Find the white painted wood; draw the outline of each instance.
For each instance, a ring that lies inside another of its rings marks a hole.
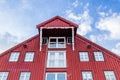
[[[72,28],[72,48],[74,52],[74,28]]]
[[[42,48],[42,26],[40,29],[40,52]]]

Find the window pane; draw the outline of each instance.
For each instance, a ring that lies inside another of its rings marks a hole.
[[[30,72],[21,72],[19,80],[30,80]]]
[[[56,48],[56,46],[57,48],[56,43],[50,43],[50,48]]]
[[[68,37],[67,40],[68,43],[72,43],[72,37]]]
[[[50,42],[56,42],[56,39],[50,39]]]
[[[58,64],[59,62],[59,67],[61,67],[65,66],[64,61],[65,60],[59,60]]]
[[[0,80],[7,80],[9,72],[0,72]]]
[[[94,56],[96,61],[104,61],[103,53],[101,52],[94,52]]]
[[[82,74],[83,80],[93,80],[92,73],[89,71],[83,71]]]
[[[32,62],[34,58],[34,52],[26,52],[25,58],[24,61],[27,62]]]
[[[65,46],[65,44],[63,43],[58,43],[58,48],[64,48]]]
[[[63,52],[59,52],[59,57],[60,59],[64,59],[64,53]]]
[[[60,73],[58,74],[57,75],[57,80],[65,80],[65,74]]]
[[[60,42],[64,43],[64,38],[58,38],[58,44]]]
[[[66,74],[65,73],[57,72],[53,72],[55,73],[52,72],[50,73],[46,73],[46,80],[66,80]]]
[[[55,74],[49,73],[47,75],[47,80],[55,80]]]
[[[10,62],[17,62],[20,54],[19,52],[12,52],[9,59]]]
[[[106,80],[116,80],[116,79],[115,75],[113,71],[104,71],[105,76]]]
[[[89,61],[89,59],[88,52],[79,52],[80,61]]]

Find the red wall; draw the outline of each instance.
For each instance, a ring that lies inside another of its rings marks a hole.
[[[105,80],[105,79],[103,71],[106,70],[114,70],[115,74],[117,78],[117,80],[120,80],[120,59],[114,55],[110,52],[103,48],[87,40],[80,36],[76,36],[75,39],[75,51],[72,51],[72,49],[71,45],[67,44],[67,45],[66,49],[59,49],[62,50],[66,50],[67,64],[67,68],[60,69],[56,69],[46,68],[46,64],[47,52],[49,50],[46,45],[43,45],[41,53],[39,50],[39,36],[36,36],[24,42],[25,43],[27,44],[27,48],[25,48],[23,47],[23,43],[20,44],[14,48],[11,49],[7,51],[1,55],[0,56],[0,71],[6,71],[10,72],[9,75],[8,80],[18,80],[20,75],[20,72],[23,71],[30,71],[31,73],[31,79],[29,80],[44,80],[45,78],[45,72],[60,72],[62,71],[67,72],[67,80],[82,80],[82,76],[81,71],[88,70],[88,71],[92,71],[93,76],[94,80]],[[103,62],[97,62],[94,60],[93,51],[97,51],[99,50],[104,52],[105,61]],[[88,62],[80,62],[79,57],[79,51],[88,51],[89,53],[90,61]],[[20,51],[20,57],[18,62],[8,62],[8,60],[12,51]],[[34,62],[24,62],[25,52],[28,51],[35,51]],[[91,48],[88,49],[87,46],[89,44],[91,44]]]

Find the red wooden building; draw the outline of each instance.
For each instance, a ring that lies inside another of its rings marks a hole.
[[[39,33],[33,37],[23,42],[8,50],[1,54],[0,55],[0,80],[120,80],[120,57],[116,55],[102,47],[77,34],[76,33],[78,25],[61,17],[57,16],[55,17],[37,25],[37,30],[38,28]]]

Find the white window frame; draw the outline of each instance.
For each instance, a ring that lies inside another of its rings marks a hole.
[[[46,79],[44,80],[47,80],[47,75],[50,74],[55,74],[55,80],[59,80],[57,78],[58,74],[65,74],[65,80],[67,80],[67,73],[65,72],[47,72],[46,75]]]
[[[9,58],[9,62],[17,62],[19,58],[20,54],[20,52],[11,52],[11,54]]]
[[[30,80],[31,72],[21,72],[20,75],[19,80]],[[28,77],[26,76],[29,75],[29,79],[25,79]],[[24,78],[24,79],[21,79],[21,77],[25,77]],[[24,76],[23,75],[24,73]]]
[[[79,58],[81,62],[84,62],[89,61],[89,55],[87,51],[83,52],[79,52]]]
[[[33,62],[35,53],[33,52],[26,52],[24,60],[26,62]]]
[[[91,71],[82,71],[82,80],[93,80],[93,76]]]
[[[65,37],[49,37],[49,41],[48,48],[62,48],[66,48],[66,44]],[[60,43],[63,43],[64,47],[59,47],[59,44],[60,42],[58,42],[58,39],[65,39],[63,40],[65,41]],[[50,44],[51,43],[55,43],[56,47],[51,47]],[[56,42],[50,42],[51,39],[56,39]]]
[[[104,71],[104,73],[106,80],[117,80],[115,75],[114,71]]]
[[[95,51],[94,54],[95,61],[104,61],[104,57],[103,52],[99,51]]]
[[[48,52],[47,64],[47,68],[66,68],[66,51],[49,51]],[[50,58],[50,56],[51,52],[54,52],[55,54],[55,58],[53,59]],[[59,62],[60,60],[64,60],[64,64],[63,62],[64,65],[63,66],[59,66]],[[63,56],[65,57],[61,58],[63,59],[59,58],[59,53],[62,52],[63,52]],[[54,62],[54,66],[50,66],[49,63],[50,65],[50,60],[53,60]]]
[[[10,72],[0,72],[0,80],[7,80],[9,73]]]

